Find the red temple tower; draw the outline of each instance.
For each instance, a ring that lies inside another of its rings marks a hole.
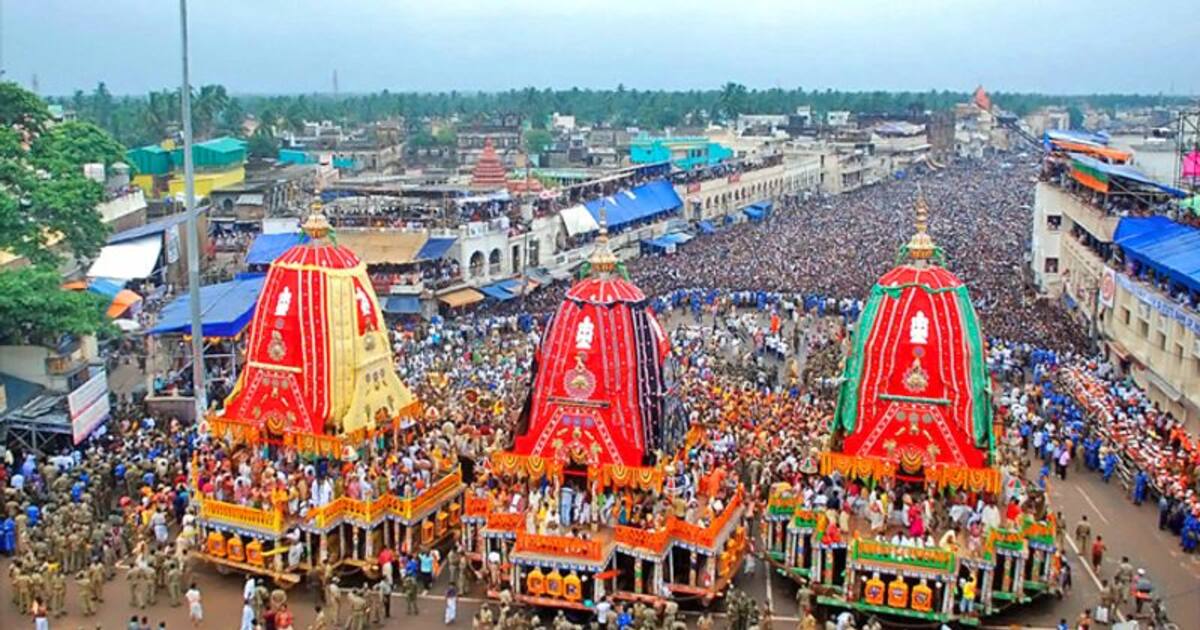
[[[351,250],[325,239],[331,229],[323,215],[314,212],[303,226],[309,240],[289,249],[271,264],[251,323],[246,351],[247,363],[224,406],[223,417],[256,425],[269,437],[280,437],[287,433],[341,435],[376,427],[377,421],[394,418],[416,401],[409,390],[401,383],[394,370],[390,344],[377,299],[364,264]]]
[[[927,233],[927,209],[923,196],[917,199],[916,233],[901,253],[906,259],[881,277],[872,289],[857,326],[839,394],[834,426],[842,436],[841,464],[913,476],[940,476],[947,470],[959,475],[988,468],[994,445],[990,385],[978,319],[965,286],[954,274],[940,265],[941,253]]]
[[[641,466],[652,461],[655,450],[661,448],[664,406],[663,362],[669,351],[669,342],[641,290],[618,273],[618,261],[609,248],[604,222],[585,277],[572,286],[553,318],[535,356],[533,386],[522,415],[513,453],[582,466],[609,464]]]
[[[478,189],[494,189],[507,188],[507,173],[495,150],[490,138],[485,140],[485,144],[482,152],[473,169],[470,187]]]

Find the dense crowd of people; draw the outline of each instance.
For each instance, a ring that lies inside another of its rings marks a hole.
[[[929,233],[945,254],[945,265],[969,287],[983,329],[1001,338],[1079,351],[1086,347],[1087,337],[1060,306],[1038,298],[1022,272],[1027,230],[1032,220],[1033,180],[1038,169],[1027,157],[994,155],[978,162],[958,163],[913,179],[893,180],[840,195],[778,204],[763,222],[740,222],[692,240],[673,255],[637,258],[628,263],[629,278],[649,296],[663,296],[676,289],[706,288],[733,291],[771,291],[833,301],[865,299],[877,279],[895,264],[897,253],[913,231],[913,204],[919,188],[931,208]],[[542,291],[499,306],[502,312],[550,312],[558,305],[558,292]]]
[[[1029,414],[1029,421],[1021,427],[1031,444],[1040,448],[1042,457],[1061,456],[1067,450],[1067,458],[1079,460],[1090,470],[1101,472],[1106,483],[1122,472],[1134,504],[1156,500],[1159,510],[1159,527],[1179,536],[1182,551],[1194,552],[1200,541],[1200,443],[1171,414],[1160,411],[1139,387],[1127,378],[1118,376],[1112,366],[1100,359],[1075,358],[1060,364],[1039,364],[1038,378],[1041,388],[1042,411]]]
[[[189,549],[197,543],[191,493],[256,508],[275,508],[296,519],[339,498],[414,497],[460,462],[470,467],[475,491],[499,510],[524,513],[526,531],[588,537],[595,526],[624,525],[656,530],[670,517],[702,525],[713,522],[739,496],[753,513],[777,492],[827,516],[830,537],[872,534],[902,544],[978,553],[988,528],[1046,515],[1045,481],[1075,458],[1108,477],[1120,466],[1130,471],[1135,502],[1158,500],[1164,528],[1179,534],[1184,551],[1194,551],[1200,534],[1200,443],[1104,361],[1080,358],[1087,341],[1065,312],[1034,297],[1022,279],[1021,264],[1034,170],[1021,159],[994,157],[830,198],[781,203],[764,222],[735,224],[686,244],[679,254],[631,261],[630,278],[646,292],[670,336],[675,370],[672,393],[692,430],[679,452],[659,455],[668,478],[662,491],[607,486],[602,483],[538,483],[490,469],[490,454],[510,446],[531,381],[532,357],[562,292],[547,289],[458,318],[396,324],[390,332],[396,372],[424,405],[420,416],[404,420],[391,444],[342,461],[301,458],[285,450],[233,446],[168,418],[154,418],[137,406],[118,408],[109,433],[48,460],[14,450],[0,469],[8,530],[0,529],[0,550],[13,554],[14,603],[24,610],[61,611],[64,575],[75,574],[83,611],[90,611],[123,557],[136,608],[148,605],[160,587],[174,599],[190,581]],[[988,335],[988,366],[1000,387],[995,401],[1009,437],[997,445],[1003,492],[942,491],[890,482],[871,484],[817,472],[817,454],[831,449],[833,412],[842,364],[866,295],[912,230],[912,204],[919,187],[933,211],[930,233],[945,253],[948,267],[968,285]],[[389,549],[381,593],[428,587],[437,555]],[[339,624],[339,605],[356,612],[371,593],[339,593],[335,580],[322,580],[323,618]],[[191,372],[178,364],[153,385],[156,392],[187,391]],[[1047,463],[1033,483],[1020,483],[1030,453]],[[252,587],[246,603],[251,621],[265,613],[264,601]],[[471,572],[455,548],[446,562],[460,579]]]

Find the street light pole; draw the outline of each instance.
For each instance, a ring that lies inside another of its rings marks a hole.
[[[194,165],[192,152],[193,138],[190,91],[188,49],[187,0],[180,0],[181,56],[182,73],[181,108],[184,142],[183,152],[184,161],[186,218],[186,239],[188,263],[188,284],[190,307],[193,386],[196,422],[202,421],[207,407],[206,398],[203,340],[200,297],[200,268],[198,222],[195,196]]]

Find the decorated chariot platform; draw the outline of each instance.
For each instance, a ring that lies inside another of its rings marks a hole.
[[[461,531],[466,552],[498,577],[491,589],[496,596],[502,584],[510,587],[518,601],[539,606],[584,609],[608,595],[615,599],[657,602],[674,597],[696,598],[708,602],[718,597],[734,578],[747,550],[744,497],[740,492],[707,524],[699,524],[671,515],[652,528],[616,524],[588,526],[545,534],[530,530],[525,512],[508,511],[485,492],[465,496]],[[593,481],[621,488],[636,488],[647,491],[664,491],[662,469],[604,464],[589,470]],[[540,477],[548,467],[551,480],[563,472],[546,462],[502,452],[494,458],[494,466],[535,470]]]
[[[705,516],[692,521],[662,509],[653,516],[628,514],[631,504],[664,506],[677,496],[675,465],[683,469],[689,432],[685,418],[670,417],[664,365],[671,347],[643,291],[628,281],[609,247],[602,209],[598,242],[578,281],[566,293],[535,354],[531,388],[510,449],[493,454],[464,502],[462,546],[489,577],[489,591],[494,597],[507,588],[516,600],[534,606],[586,610],[605,597],[658,603],[671,598],[690,598],[710,602],[721,595],[736,573],[747,549],[742,488],[722,487],[700,497],[706,507]],[[625,508],[597,509],[584,518],[571,508],[581,496],[624,499]],[[546,501],[563,511],[547,518]],[[518,509],[498,495],[517,499]],[[531,500],[543,496],[541,510]]]
[[[902,249],[896,266],[881,277],[871,291],[855,329],[844,367],[834,419],[834,450],[819,454],[819,473],[875,488],[881,485],[938,498],[962,492],[1000,509],[1015,497],[998,467],[991,386],[978,319],[965,285],[945,267],[942,253],[928,234],[928,207],[919,195],[916,206],[916,232]],[[882,537],[863,527],[844,532],[828,523],[832,515],[806,508],[790,488],[774,488],[762,517],[766,551],[770,561],[783,575],[811,586],[820,604],[928,621],[974,624],[982,617],[1051,590],[1058,577],[1053,520],[1037,520],[1033,515],[1050,514],[1043,502],[994,528],[974,523],[973,544],[960,545],[954,536],[930,545],[928,535]]]
[[[802,508],[796,499],[786,493],[773,493],[763,516],[763,532],[768,560],[782,576],[810,585],[820,604],[894,616],[971,625],[1011,605],[1029,602],[1034,597],[1051,592],[1058,579],[1053,517],[1040,522],[1028,516],[1008,527],[987,530],[980,549],[973,553],[961,548],[950,549],[900,544],[855,531],[845,533],[830,529],[826,512]],[[964,598],[971,603],[963,607]]]
[[[285,586],[299,582],[304,573],[321,564],[374,572],[377,553],[385,547],[414,552],[454,540],[461,518],[464,484],[458,458],[452,453],[433,458],[422,470],[400,470],[397,454],[411,445],[414,430],[422,421],[422,406],[395,374],[388,333],[365,266],[352,251],[338,245],[318,208],[303,226],[305,237],[271,264],[252,319],[243,370],[224,406],[203,420],[201,445],[190,466],[198,539],[193,554],[221,568],[265,575]]]

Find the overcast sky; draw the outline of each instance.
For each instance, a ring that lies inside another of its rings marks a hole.
[[[335,68],[341,91],[496,90],[527,86],[568,87],[707,88],[732,80],[754,87],[869,89],[971,89],[980,82],[990,89],[1071,93],[1110,92],[1197,93],[1200,89],[1195,30],[1200,24],[1200,0],[956,0],[384,0],[190,0],[193,84],[222,83],[237,93],[288,93],[330,91]],[[3,5],[2,45],[5,76],[28,86],[36,73],[42,94],[65,94],[106,81],[113,93],[140,93],[178,83],[179,22],[176,0],[0,0]]]

